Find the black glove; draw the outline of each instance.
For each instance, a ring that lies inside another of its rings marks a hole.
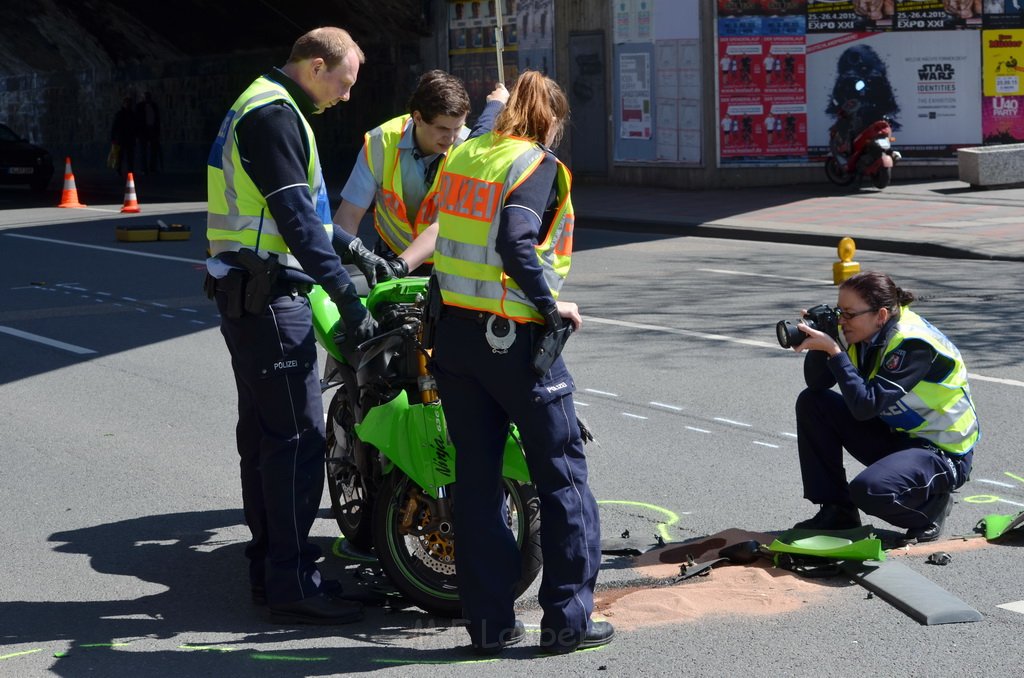
[[[361,302],[355,291],[355,286],[351,283],[343,287],[338,294],[332,295],[332,299],[340,311],[341,320],[336,327],[334,337],[335,343],[344,351],[351,352],[355,347],[371,338],[377,333],[378,327],[376,321]]]
[[[385,260],[372,252],[363,245],[360,238],[356,237],[349,244],[346,252],[342,259],[343,263],[353,264],[361,271],[365,278],[368,286],[371,288],[377,283],[376,271],[377,267],[385,263]]]
[[[409,272],[408,263],[400,257],[395,257],[390,259],[383,259],[383,263],[377,265],[375,273],[378,280],[389,280],[395,278],[403,278],[407,276]]]

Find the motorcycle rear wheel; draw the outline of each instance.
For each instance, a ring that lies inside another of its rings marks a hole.
[[[877,189],[885,189],[891,182],[892,172],[892,168],[883,166],[879,168],[872,178],[873,184]]]
[[[834,184],[840,186],[848,186],[854,181],[856,177],[854,173],[846,171],[832,155],[826,158],[824,167],[827,178]]]
[[[385,481],[374,510],[374,546],[379,562],[394,584],[407,600],[431,614],[446,617],[459,617],[462,612],[456,578],[456,541],[454,529],[446,533],[438,529],[436,517],[431,514],[431,499],[406,475],[396,468]],[[504,482],[506,502],[509,509],[510,526],[520,548],[522,576],[515,589],[517,599],[530,586],[540,571],[542,562],[540,538],[540,502],[534,486],[505,478]],[[402,531],[403,517],[409,527]]]
[[[354,456],[356,411],[358,389],[353,370],[346,365],[340,365],[336,376],[341,382],[328,408],[326,439],[327,446],[326,465],[326,481],[331,500],[332,512],[342,533],[350,543],[360,549],[367,550],[372,546],[372,528],[373,498],[366,492],[366,482],[359,470]]]

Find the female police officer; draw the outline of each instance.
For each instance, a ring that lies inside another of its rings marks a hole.
[[[562,327],[564,317],[576,328],[582,324],[577,305],[556,299],[569,268],[572,245],[573,213],[570,198],[571,175],[548,148],[560,135],[569,111],[565,95],[554,81],[533,70],[523,72],[492,132],[468,141],[451,153],[440,180],[439,234],[433,262],[444,305],[436,334],[433,368],[457,453],[454,516],[458,534],[473,536],[458,541],[457,567],[460,595],[473,647],[480,653],[491,654],[522,639],[525,631],[513,612],[513,589],[519,578],[519,554],[506,520],[500,469],[510,419],[519,427],[530,472],[540,496],[544,568],[539,597],[543,609],[541,647],[548,652],[568,652],[609,642],[615,632],[608,622],[592,621],[593,592],[600,563],[599,510],[587,484],[587,466],[572,397],[574,383],[560,357],[540,376],[531,366],[535,345],[544,331]]]
[[[951,507],[951,492],[968,479],[979,428],[961,353],[945,335],[908,307],[915,295],[899,288],[886,274],[865,271],[841,283],[838,298],[840,324],[849,347],[845,352],[831,336],[801,323],[798,327],[808,336],[793,350],[808,350],[804,369],[807,386],[796,402],[798,444],[805,498],[823,506],[814,517],[796,524],[796,528],[841,529],[860,526],[858,509],[907,530],[907,541],[927,542],[937,539]],[[867,468],[850,482],[846,481],[842,456],[844,447]],[[830,390],[837,382],[840,393]]]

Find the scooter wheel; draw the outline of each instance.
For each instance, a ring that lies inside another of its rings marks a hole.
[[[892,172],[892,168],[888,167],[880,167],[872,178],[873,184],[877,189],[885,189],[891,182]]]
[[[829,156],[825,161],[824,167],[827,178],[834,184],[840,186],[848,186],[855,180],[855,174],[846,171],[833,156]]]

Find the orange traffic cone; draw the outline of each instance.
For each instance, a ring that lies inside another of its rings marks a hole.
[[[127,175],[127,181],[124,200],[124,204],[120,213],[138,213],[141,211],[138,204],[134,182],[133,173],[129,172]]]
[[[60,202],[57,207],[62,208],[82,208],[87,206],[79,202],[75,180],[71,167],[70,157],[66,157],[63,189]]]

